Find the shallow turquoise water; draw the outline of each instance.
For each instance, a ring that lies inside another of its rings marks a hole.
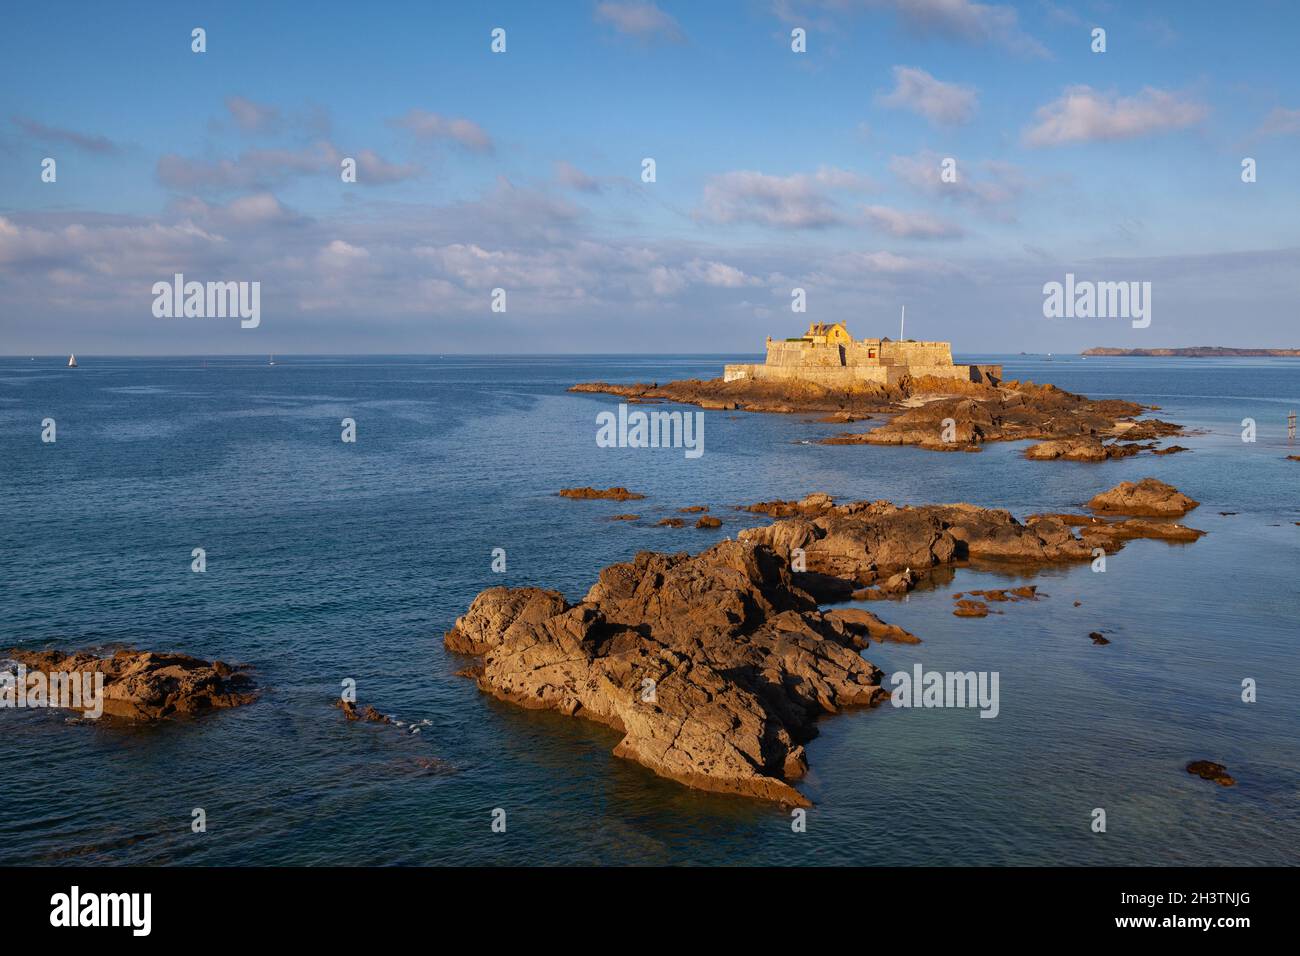
[[[1018,445],[994,445],[978,455],[942,455],[910,448],[800,444],[841,429],[802,417],[706,412],[705,453],[595,448],[595,414],[617,406],[611,397],[564,393],[572,382],[714,377],[731,357],[281,358],[275,368],[250,360],[81,358],[74,372],[55,359],[0,359],[0,465],[3,475],[0,646],[121,642],[252,663],[265,693],[255,705],[192,722],[138,729],[70,724],[53,712],[0,712],[0,862],[255,864],[648,863],[1300,863],[1300,657],[1295,616],[1300,602],[1300,464],[1286,461],[1285,411],[1300,406],[1300,365],[1282,360],[1145,360],[967,356],[1006,364],[1006,375],[1162,405],[1160,415],[1194,427],[1187,454],[1090,464],[1024,462]],[[578,599],[603,565],[645,549],[697,550],[760,520],[727,506],[812,492],[911,503],[964,500],[1026,513],[1073,508],[1099,490],[1152,474],[1203,502],[1186,521],[1211,533],[1193,546],[1133,541],[1098,575],[1082,565],[1034,577],[1049,599],[977,621],[953,618],[949,592],[1004,583],[993,575],[963,570],[949,587],[872,609],[923,637],[922,645],[872,647],[865,655],[885,669],[998,670],[1001,715],[984,721],[972,710],[860,710],[825,720],[810,750],[808,832],[794,835],[785,812],[758,802],[694,793],[611,756],[616,733],[559,715],[524,712],[480,696],[440,637],[481,588],[500,583],[551,585]],[[346,723],[329,705],[349,676],[362,699],[405,721],[431,720],[420,734]],[[634,505],[560,500],[553,492],[573,484],[626,485],[651,497]],[[727,522],[717,531],[653,528],[654,519],[702,503]],[[1226,763],[1239,785],[1223,789],[1182,771],[1198,757]],[[357,444],[339,441],[342,417],[357,419]],[[207,549],[208,572],[190,573],[191,548]],[[1239,702],[1244,677],[1259,681],[1258,703]],[[1242,444],[1240,420],[1258,420],[1259,441]],[[41,419],[57,420],[58,442],[40,443]],[[649,519],[636,525],[602,520],[630,509]],[[508,573],[491,573],[494,547],[507,549]],[[1090,832],[1094,807],[1107,809],[1107,833]],[[208,833],[190,832],[193,808],[207,811]],[[490,831],[494,807],[507,809],[507,833]],[[1086,635],[1101,628],[1114,643],[1096,648]]]

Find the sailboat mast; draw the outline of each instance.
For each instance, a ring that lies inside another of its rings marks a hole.
[[[900,317],[900,341],[904,341],[905,311],[905,305],[903,305]]]

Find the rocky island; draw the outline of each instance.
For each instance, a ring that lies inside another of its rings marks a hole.
[[[830,326],[813,324],[802,338],[767,342],[767,361],[761,365],[726,365],[722,379],[646,384],[580,383],[569,388],[574,392],[613,394],[638,403],[669,401],[715,409],[776,413],[815,412],[841,422],[885,416],[888,420],[866,431],[845,433],[822,440],[828,444],[912,445],[934,451],[979,451],[983,443],[1032,439],[1041,443],[1025,451],[1034,460],[1104,461],[1145,452],[1168,453],[1174,449],[1159,449],[1155,441],[1182,433],[1181,425],[1142,417],[1150,408],[1120,399],[1095,400],[1045,384],[1001,380],[1001,366],[953,364],[949,343],[852,339],[841,323]]]
[[[103,656],[92,651],[75,651],[10,649],[4,654],[33,673],[45,675],[102,675],[103,716],[130,721],[149,722],[248,704],[256,697],[247,668],[218,661],[207,661],[184,654],[151,652],[125,648]]]
[[[582,600],[572,604],[558,591],[535,587],[492,587],[480,593],[443,639],[448,650],[482,659],[468,671],[483,692],[525,708],[550,710],[603,723],[623,734],[613,753],[690,787],[802,805],[809,801],[793,786],[808,770],[804,745],[815,735],[817,718],[885,699],[881,671],[857,653],[873,639],[913,643],[919,639],[860,608],[821,609],[820,603],[846,600],[866,585],[894,595],[906,593],[942,570],[962,566],[1030,571],[1054,563],[1092,560],[1094,546],[1113,553],[1132,537],[1196,540],[1203,532],[1166,522],[1069,515],[1037,515],[1020,522],[1007,511],[966,504],[899,506],[884,501],[837,504],[827,495],[811,495],[798,502],[768,502],[745,509],[775,516],[773,524],[747,530],[696,555],[640,552],[632,560],[605,567]],[[1160,498],[1161,489],[1149,487],[1143,500]],[[1017,593],[1033,600],[1037,590],[1026,586]]]

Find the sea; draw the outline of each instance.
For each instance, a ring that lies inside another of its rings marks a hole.
[[[915,448],[817,444],[819,438],[868,425],[821,424],[815,415],[704,411],[704,451],[597,447],[597,415],[617,409],[617,397],[566,392],[570,384],[712,378],[741,355],[423,356],[134,357],[0,358],[0,649],[133,646],[249,665],[261,692],[253,705],[143,727],[80,719],[55,710],[0,709],[0,864],[153,865],[1243,865],[1300,863],[1300,465],[1285,420],[1300,404],[1300,360],[963,355],[958,361],[1002,362],[1005,376],[1160,406],[1157,416],[1187,425],[1184,453],[1095,463],[1026,462],[1022,443],[991,444],[978,454],[940,454]],[[614,755],[618,732],[554,713],[525,711],[480,694],[442,638],[480,590],[496,585],[552,587],[579,601],[603,567],[645,550],[696,552],[767,519],[734,506],[811,493],[910,504],[964,501],[1026,514],[1077,509],[1096,492],[1152,475],[1202,502],[1184,521],[1208,533],[1192,545],[1133,540],[1097,571],[1086,563],[1036,572],[960,569],[948,585],[868,607],[923,640],[862,651],[888,675],[914,669],[997,673],[1000,699],[994,720],[968,708],[853,710],[824,718],[809,748],[808,815],[797,828],[787,807],[691,790]],[[1047,596],[977,620],[952,616],[952,592],[1028,583]],[[332,704],[354,683],[356,696],[402,724],[349,723]],[[632,502],[566,500],[560,488],[623,485],[648,497]],[[717,530],[658,527],[657,520],[700,504],[724,522]],[[1185,772],[1189,760],[1222,762],[1237,783],[1227,788]],[[355,442],[343,442],[344,418],[355,422]]]

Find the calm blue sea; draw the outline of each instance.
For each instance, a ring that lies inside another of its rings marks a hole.
[[[140,359],[82,356],[75,371],[57,357],[0,359],[0,647],[122,643],[253,664],[264,694],[255,705],[195,720],[134,729],[69,721],[59,712],[0,711],[0,863],[157,864],[1294,864],[1300,862],[1300,463],[1286,460],[1285,412],[1300,407],[1300,361],[964,357],[1005,363],[1007,376],[1162,405],[1161,415],[1194,427],[1187,454],[1090,464],[1024,462],[1018,445],[995,445],[976,455],[806,443],[842,429],[803,417],[706,412],[705,451],[597,449],[595,416],[617,400],[564,392],[570,383],[712,377],[737,356],[322,357]],[[482,696],[442,646],[442,634],[482,588],[498,584],[553,586],[579,599],[603,566],[645,549],[697,550],[760,520],[729,506],[811,492],[913,504],[962,500],[1024,513],[1073,509],[1097,491],[1153,474],[1203,502],[1186,522],[1210,533],[1192,546],[1134,541],[1095,574],[1085,564],[1033,577],[1050,598],[977,621],[952,617],[951,591],[1009,584],[1013,579],[963,570],[950,587],[871,608],[924,638],[921,645],[872,647],[865,655],[883,668],[998,671],[1001,715],[979,720],[976,711],[874,709],[829,718],[810,747],[808,832],[796,834],[780,807],[693,792],[611,756],[616,733],[559,715],[521,711]],[[357,681],[359,699],[424,730],[347,723],[331,705],[346,677]],[[620,484],[650,495],[633,504],[560,500],[559,487]],[[654,520],[700,503],[725,520],[719,531],[656,528]],[[1239,784],[1227,789],[1187,775],[1185,763],[1204,758],[1225,763]],[[340,442],[342,418],[357,420],[357,443]],[[207,573],[190,572],[193,548],[207,549]],[[1258,682],[1258,703],[1240,702],[1244,678]],[[1258,442],[1241,442],[1241,420],[1258,422]],[[508,572],[492,573],[492,549],[506,549]],[[507,832],[491,832],[492,809],[507,810]],[[41,443],[44,418],[56,419],[57,443]],[[1093,808],[1106,810],[1107,832],[1091,832]],[[603,520],[630,509],[645,516],[638,524]],[[190,831],[194,808],[206,811],[207,833]],[[1092,630],[1106,630],[1113,644],[1093,646]]]

